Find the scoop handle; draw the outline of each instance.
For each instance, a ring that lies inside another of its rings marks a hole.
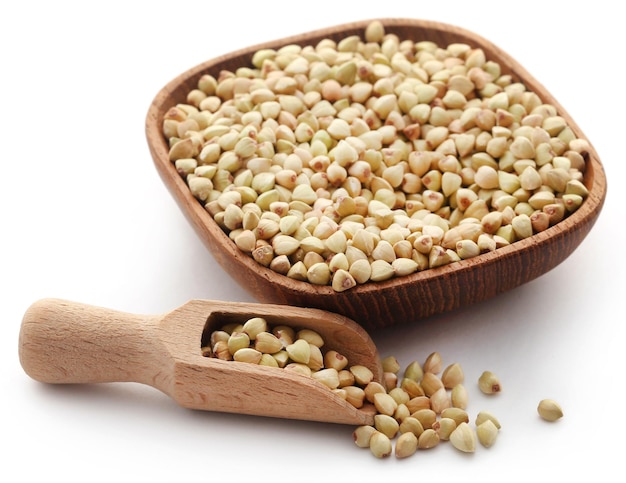
[[[65,383],[139,382],[151,384],[158,369],[158,348],[155,337],[158,317],[142,316],[60,299],[47,298],[34,302],[24,314],[19,335],[19,356],[22,367],[29,376],[41,382],[60,384]]]

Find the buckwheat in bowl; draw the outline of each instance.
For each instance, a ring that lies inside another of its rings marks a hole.
[[[206,61],[173,78],[154,98],[146,119],[147,140],[157,171],[193,227],[219,264],[258,301],[319,308],[342,314],[370,329],[408,323],[493,297],[543,275],[566,259],[585,238],[601,211],[606,194],[606,178],[600,159],[589,140],[555,98],[516,61],[491,42],[465,29],[432,21],[393,18],[358,21],[259,44]]]

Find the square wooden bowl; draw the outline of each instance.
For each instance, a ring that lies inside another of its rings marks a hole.
[[[488,299],[532,280],[554,268],[571,254],[586,236],[600,214],[606,195],[606,179],[603,167],[593,147],[588,151],[583,182],[590,193],[580,207],[569,216],[555,225],[530,237],[472,258],[380,282],[369,282],[339,293],[330,286],[321,286],[288,278],[260,265],[248,255],[240,251],[198,200],[193,197],[186,183],[168,157],[169,147],[162,130],[164,116],[169,109],[179,103],[185,103],[187,94],[196,87],[199,79],[205,72],[217,76],[221,70],[234,71],[241,66],[251,66],[252,55],[259,49],[276,48],[289,44],[314,45],[325,37],[338,41],[350,35],[363,35],[370,19],[331,27],[248,47],[207,61],[184,72],[167,84],[154,98],[146,117],[146,135],[150,151],[159,174],[186,217],[219,264],[243,287],[260,302],[319,308],[347,316],[367,329],[378,328],[419,321],[424,318]],[[574,121],[557,101],[524,67],[491,42],[474,33],[458,27],[437,22],[412,19],[390,18],[381,20],[387,33],[397,34],[399,38],[416,41],[429,40],[443,46],[453,43],[464,43],[483,50],[487,58],[500,64],[503,73],[508,74],[534,92],[546,103],[555,106],[578,138],[586,138]],[[210,298],[210,286],[205,290]]]

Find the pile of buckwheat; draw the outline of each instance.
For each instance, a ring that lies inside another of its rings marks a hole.
[[[562,220],[579,207],[589,193],[582,181],[590,144],[579,138],[558,111],[507,73],[481,49],[460,43],[440,46],[430,41],[410,41],[385,32],[384,24],[374,20],[361,35],[347,36],[339,41],[324,38],[315,45],[293,45],[256,51],[249,66],[202,76],[184,103],[172,107],[163,118],[163,133],[169,144],[169,157],[193,194],[238,247],[260,264],[288,277],[344,291],[363,283],[382,281],[476,256],[539,233]]]
[[[406,458],[421,450],[432,448],[447,440],[460,452],[473,453],[479,444],[486,448],[494,446],[501,427],[499,420],[489,411],[479,411],[472,422],[468,411],[468,392],[465,385],[465,374],[460,363],[456,362],[444,366],[440,352],[433,352],[421,363],[415,359],[403,371],[396,357],[388,356],[382,359],[383,381],[375,381],[373,371],[362,365],[351,365],[346,357],[334,350],[323,351],[324,339],[313,329],[297,329],[283,325],[270,326],[264,317],[252,317],[241,324],[235,323],[228,324],[211,333],[208,346],[202,348],[203,355],[228,361],[257,364],[292,371],[306,377],[311,377],[356,408],[369,404],[375,406],[374,424],[358,426],[353,433],[354,443],[361,448],[368,448],[375,457],[384,458],[394,454],[398,458]],[[476,382],[482,394],[493,395],[501,393],[502,387],[498,376],[491,371],[483,371]],[[542,399],[537,408],[539,416],[547,421],[553,422],[564,416],[560,405],[552,399]]]

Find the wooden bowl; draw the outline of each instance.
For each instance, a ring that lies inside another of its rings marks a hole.
[[[188,70],[168,83],[155,97],[148,111],[146,122],[147,142],[157,170],[186,217],[219,264],[243,287],[260,302],[319,308],[348,316],[368,330],[417,321],[424,318],[488,299],[532,280],[554,268],[574,251],[590,231],[601,211],[606,195],[606,179],[604,170],[595,150],[591,147],[584,175],[584,182],[590,194],[575,212],[557,224],[533,236],[476,257],[381,282],[368,282],[343,292],[334,291],[331,286],[320,286],[288,278],[260,265],[249,256],[240,251],[191,193],[183,178],[178,174],[168,155],[168,145],[162,133],[162,123],[165,112],[178,103],[185,102],[187,93],[196,87],[201,74],[212,73],[215,77],[221,69],[233,70],[251,63],[253,53],[262,48],[274,48],[293,43],[302,45],[313,44],[324,38],[339,40],[349,35],[362,35],[369,21],[361,21],[310,32],[253,46],[207,61]],[[550,93],[516,61],[491,42],[467,30],[438,22],[408,19],[381,19],[387,32],[397,34],[400,39],[431,40],[442,46],[459,42],[482,48],[488,59],[498,62],[503,70],[538,94],[543,101],[554,106],[579,138],[586,138],[574,121]]]

